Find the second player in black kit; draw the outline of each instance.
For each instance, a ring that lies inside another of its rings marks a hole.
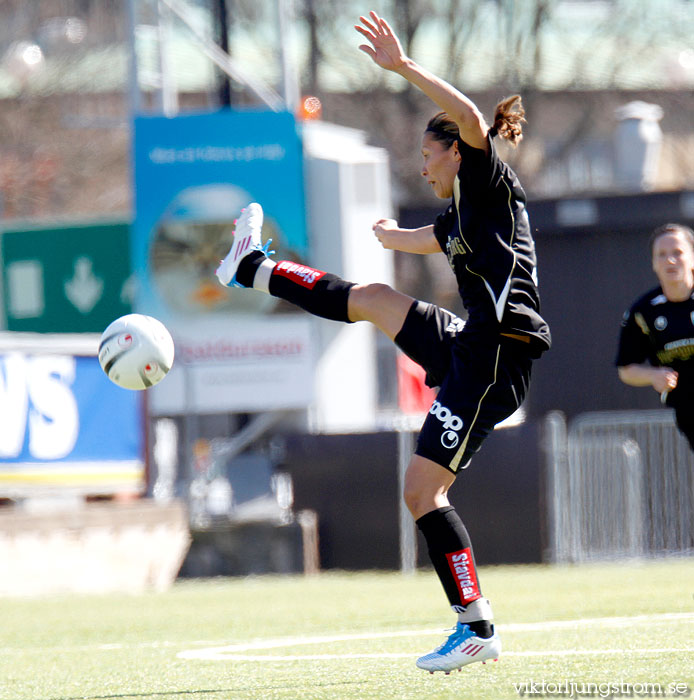
[[[419,658],[416,665],[424,670],[449,672],[470,663],[499,657],[501,646],[488,599],[483,598],[468,531],[447,497],[449,488],[495,426],[517,410],[527,393],[533,360],[550,346],[550,331],[540,314],[534,245],[525,208],[525,195],[513,171],[498,157],[493,139],[498,135],[515,143],[522,137],[523,110],[518,95],[498,103],[491,129],[470,99],[408,58],[388,23],[373,12],[355,28],[370,42],[359,47],[379,66],[403,76],[443,110],[429,121],[421,141],[422,173],[438,198],[451,200],[450,206],[433,224],[417,229],[401,229],[393,219],[376,221],[372,231],[385,248],[418,254],[445,253],[453,270],[468,317],[465,322],[447,310],[401,293],[382,283],[354,284],[332,274],[290,261],[271,261],[261,240],[262,208],[250,203],[237,222],[234,244],[216,272],[221,284],[257,289],[291,302],[317,316],[344,322],[369,321],[426,370],[428,384],[440,389],[426,417],[405,476],[404,499],[427,543],[429,555],[458,620],[451,636],[434,651]]]
[[[616,361],[622,381],[633,386],[650,386],[660,394],[663,403],[674,409],[677,426],[694,448],[694,231],[680,224],[667,224],[655,230],[651,237],[652,266],[661,284],[640,297],[624,315]]]

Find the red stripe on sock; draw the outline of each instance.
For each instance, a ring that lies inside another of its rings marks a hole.
[[[286,278],[306,288],[311,289],[315,286],[316,282],[323,277],[326,273],[322,271],[297,263],[289,261],[279,261],[272,272],[272,275],[278,275]]]
[[[466,605],[481,597],[476,573],[470,548],[466,548],[457,552],[447,553],[446,556],[453,576],[456,582],[460,594],[462,606]]]

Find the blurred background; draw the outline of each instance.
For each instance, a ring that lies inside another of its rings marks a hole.
[[[441,207],[420,175],[419,145],[423,128],[436,109],[419,92],[371,64],[352,25],[372,8],[390,20],[410,56],[469,95],[491,121],[497,100],[520,92],[528,118],[521,147],[501,151],[525,185],[537,248],[543,312],[552,327],[555,347],[538,362],[524,409],[493,434],[453,495],[473,536],[481,564],[689,554],[694,550],[693,458],[654,393],[620,385],[613,363],[621,315],[636,297],[654,285],[647,243],[650,230],[667,221],[694,224],[694,48],[694,4],[689,0],[478,0],[345,2],[318,0],[1,0],[0,5],[0,519],[0,544],[13,572],[4,585],[8,593],[34,586],[161,587],[182,576],[377,568],[411,570],[427,561],[399,495],[404,466],[433,395],[423,384],[420,371],[370,328],[346,327],[305,316],[268,297],[219,287],[212,273],[229,248],[234,220],[247,201],[260,200],[279,256],[333,271],[355,281],[385,281],[412,295],[464,313],[444,256],[411,256],[381,251],[371,238],[371,222],[388,215],[411,227],[431,223]],[[143,395],[116,389],[94,366],[99,334],[114,318],[133,311],[158,317],[172,330],[178,357],[169,378]],[[49,538],[58,563],[74,557],[73,573],[37,581],[34,545],[44,549]]]

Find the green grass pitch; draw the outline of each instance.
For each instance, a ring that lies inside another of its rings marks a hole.
[[[571,566],[510,566],[481,568],[482,591],[492,600],[505,651],[498,663],[474,664],[450,675],[425,673],[414,666],[415,658],[439,644],[454,621],[434,573],[327,573],[312,577],[267,577],[180,582],[164,593],[0,599],[0,699],[5,700],[223,700],[241,698],[277,700],[494,699],[529,697],[694,697],[694,557],[664,560]]]

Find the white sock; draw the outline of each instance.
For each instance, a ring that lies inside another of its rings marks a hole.
[[[493,621],[493,615],[491,606],[488,600],[484,598],[479,598],[465,606],[465,611],[458,611],[458,621],[464,623],[475,622],[481,620]]]
[[[267,258],[257,267],[253,282],[253,289],[259,290],[269,294],[269,283],[272,272],[276,265],[276,263],[268,258]]]

